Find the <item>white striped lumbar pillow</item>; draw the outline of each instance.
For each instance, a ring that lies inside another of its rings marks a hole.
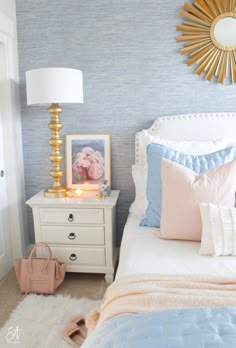
[[[217,256],[236,255],[236,208],[232,207],[225,207],[209,203],[200,203],[200,209],[202,221],[202,235],[200,251],[200,255],[213,255]]]

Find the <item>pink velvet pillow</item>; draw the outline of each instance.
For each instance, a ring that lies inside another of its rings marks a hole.
[[[199,175],[190,169],[166,159],[162,159],[162,211],[160,231],[156,234],[161,238],[166,239],[174,239],[200,241],[202,228],[200,210],[200,203],[203,202],[223,205],[232,208],[235,204],[236,176],[236,160],[230,162],[221,166],[211,169]]]

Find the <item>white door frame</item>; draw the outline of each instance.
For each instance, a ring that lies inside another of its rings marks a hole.
[[[4,147],[2,125],[2,117],[0,112],[0,169],[3,173],[0,178],[0,206],[1,210],[0,215],[1,213],[0,220],[0,280],[9,272],[12,266],[12,258],[11,237],[9,232],[10,230],[9,226],[10,224],[9,213],[9,209],[7,189],[7,184],[5,172],[6,172],[5,168]],[[5,53],[5,46],[2,45],[3,36],[0,32],[0,45],[1,55]],[[4,75],[5,60],[2,66]],[[3,60],[0,57],[1,65]],[[3,93],[4,96],[4,90]]]
[[[4,43],[6,47],[7,60],[8,64],[7,71],[9,83],[8,88],[8,96],[11,102],[4,117],[8,118],[2,123],[4,137],[3,137],[6,162],[7,188],[9,207],[10,233],[13,258],[22,257],[26,252],[29,243],[27,234],[26,223],[25,191],[24,178],[23,155],[22,146],[21,123],[19,89],[18,59],[17,50],[16,24],[14,25],[13,21],[4,14],[0,12],[0,31],[4,38]]]

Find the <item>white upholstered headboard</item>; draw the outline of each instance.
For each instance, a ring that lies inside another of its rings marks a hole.
[[[172,116],[160,117],[154,122],[150,128],[146,129],[146,132],[159,137],[174,140],[190,141],[197,140],[201,141],[227,137],[234,139],[236,139],[236,113],[207,113],[205,114],[189,114]],[[136,133],[135,144],[135,163],[139,165],[139,145],[142,134],[143,131]]]

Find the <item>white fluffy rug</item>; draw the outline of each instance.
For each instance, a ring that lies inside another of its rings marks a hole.
[[[62,338],[62,332],[71,317],[80,313],[86,316],[91,310],[99,306],[101,302],[100,300],[96,301],[85,298],[77,299],[62,295],[50,296],[33,295],[31,294],[26,297],[16,308],[12,313],[9,319],[0,331],[0,347],[10,347],[11,343],[18,348],[67,348],[72,346],[66,343]]]

